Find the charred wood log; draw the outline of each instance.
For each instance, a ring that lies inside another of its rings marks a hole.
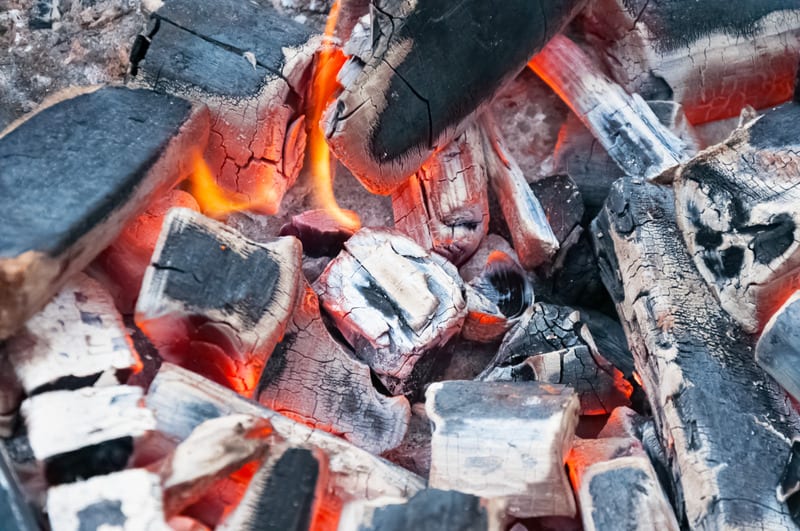
[[[452,489],[490,499],[501,499],[508,502],[508,512],[515,517],[551,516],[555,515],[574,516],[575,506],[564,470],[565,455],[571,445],[578,414],[578,401],[571,389],[560,386],[546,386],[533,383],[491,383],[459,381],[433,383],[426,392],[426,411],[433,424],[429,487],[447,490]]]
[[[136,322],[158,349],[163,358],[186,366],[251,397],[254,392],[267,359],[283,335],[297,301],[298,287],[302,282],[300,243],[295,238],[282,238],[268,244],[260,244],[246,239],[234,230],[188,209],[173,209],[167,216],[149,268],[145,275],[136,311]]]
[[[388,28],[373,42],[373,53],[363,70],[328,111],[329,142],[335,154],[371,192],[389,194],[420,168],[436,149],[448,145],[461,131],[460,125],[491,99],[500,87],[520,71],[528,59],[568,22],[584,2],[572,0],[565,2],[545,1],[536,4],[518,2],[499,9],[478,0],[452,6],[441,4],[418,4],[398,17],[390,13],[384,13]]]
[[[197,145],[205,145],[208,132],[207,113],[181,99],[148,91],[110,87],[79,95],[43,109],[0,138],[0,186],[4,191],[0,198],[2,232],[0,236],[0,340],[9,337],[59,290],[70,276],[86,267],[93,258],[115,238],[127,221],[136,216],[152,198],[161,194],[189,172],[183,161],[184,154]]]
[[[800,357],[800,315],[800,292],[796,292],[786,302],[768,321],[756,345],[755,351],[756,361],[767,372],[796,400],[800,400],[800,376],[797,372],[798,364]]]
[[[0,347],[0,355],[7,357],[20,383],[28,395],[54,389],[72,389],[92,385],[97,381],[123,383],[131,374],[141,370],[141,363],[112,298],[98,282],[80,273],[70,279],[50,303],[26,322],[25,326]]]
[[[683,494],[677,505],[692,527],[747,527],[752,525],[778,528],[793,527],[788,510],[776,500],[774,493],[798,418],[787,406],[780,388],[756,365],[752,355],[752,341],[722,309],[696,269],[677,230],[672,191],[652,185],[621,181],[613,189],[605,209],[592,228],[607,288],[614,298],[663,441],[675,480]],[[735,471],[718,463],[739,463]],[[733,444],[738,435],[748,444]],[[761,457],[756,462],[749,457],[755,452]]]
[[[282,340],[269,358],[256,391],[257,400],[266,407],[296,419],[302,420],[305,424],[337,434],[359,447],[376,454],[392,449],[400,443],[406,431],[410,414],[408,401],[403,397],[387,397],[379,394],[372,383],[369,367],[330,335],[320,316],[318,297],[306,282],[300,284],[302,294]]]
[[[717,296],[723,308],[748,332],[757,332],[792,291],[800,288],[800,190],[797,186],[797,175],[800,170],[796,123],[800,116],[800,104],[786,104],[739,128],[724,142],[699,154],[682,168],[675,184],[677,220],[695,265]]]
[[[407,237],[396,232],[362,229],[345,244],[345,250],[331,262],[317,282],[321,303],[358,356],[373,369],[392,394],[402,394],[408,391],[406,383],[419,359],[432,348],[443,345],[460,331],[466,314],[463,283],[454,266],[438,255],[426,251]]]
[[[0,520],[7,531],[33,531],[39,529],[33,511],[20,487],[21,484],[14,470],[13,465],[3,445],[0,445]]]

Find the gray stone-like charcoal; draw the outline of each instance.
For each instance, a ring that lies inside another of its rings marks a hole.
[[[564,465],[578,419],[578,399],[570,388],[557,385],[544,385],[532,382],[520,383],[457,381],[448,381],[431,384],[426,393],[426,411],[433,424],[429,486],[433,488],[458,490],[488,499],[508,502],[507,511],[515,517],[558,516],[574,516],[576,508],[564,469]]]
[[[179,98],[143,90],[132,90],[120,87],[108,87],[66,99],[33,115],[0,138],[0,190],[0,318],[0,340],[9,337],[59,290],[71,275],[81,270],[116,237],[126,223],[144,209],[152,198],[164,192],[189,172],[182,158],[195,146],[205,146],[208,133],[207,114]]]
[[[755,356],[758,364],[774,378],[795,400],[800,400],[800,375],[798,371],[800,359],[800,292],[796,292],[786,302],[772,317],[767,323],[756,345]]]
[[[724,312],[695,267],[676,225],[673,192],[666,187],[621,180],[613,189],[605,208],[592,227],[606,286],[615,301],[660,433],[667,455],[680,496],[676,506],[693,528],[730,528],[767,527],[773,529],[794,528],[788,508],[777,501],[775,492],[790,445],[790,436],[798,431],[797,415],[790,408],[780,387],[756,364],[752,354],[753,340]]]

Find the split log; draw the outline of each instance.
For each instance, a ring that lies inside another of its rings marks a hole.
[[[689,150],[684,142],[662,125],[650,108],[638,94],[630,95],[605,75],[576,44],[563,35],[555,36],[528,64],[567,104],[592,133],[612,158],[628,176],[653,179],[663,174],[668,174],[689,156]]]
[[[337,497],[343,500],[358,498],[372,499],[384,495],[407,497],[424,487],[422,479],[343,440],[321,431],[303,425],[255,403],[196,374],[169,363],[164,363],[146,398],[147,405],[155,414],[158,432],[177,440],[185,440],[195,427],[209,419],[232,414],[245,414],[264,418],[270,421],[276,434],[286,440],[287,444],[294,447],[317,447],[328,455],[330,478],[329,487]]]
[[[316,258],[321,256],[334,257],[341,251],[344,244],[354,233],[353,227],[343,225],[340,219],[333,216],[328,210],[319,209],[305,211],[292,217],[290,221],[283,226],[280,231],[280,236],[294,236],[302,242],[304,255]],[[345,212],[357,220],[357,214],[352,211]]]
[[[489,208],[488,204],[486,168],[479,127],[475,121],[466,126],[464,132],[449,144],[435,154],[411,177],[392,194],[392,204],[394,215],[394,227],[409,236],[424,248],[438,253],[458,266],[473,254],[488,231]]]
[[[173,209],[166,217],[150,266],[145,274],[136,310],[136,322],[158,349],[164,359],[179,363],[249,396],[253,394],[268,357],[283,335],[297,301],[298,287],[302,281],[300,244],[295,238],[281,238],[267,244],[260,244],[246,239],[233,229],[188,209]]]
[[[33,511],[20,487],[21,484],[3,444],[0,448],[0,520],[7,531],[33,531],[39,529]]]
[[[797,176],[800,169],[796,123],[800,116],[800,105],[788,104],[771,111],[735,130],[726,141],[699,154],[682,168],[675,183],[677,220],[696,267],[717,296],[723,308],[749,333],[757,332],[792,291],[800,289],[800,190],[797,186]]]
[[[795,292],[767,323],[756,345],[755,353],[756,361],[767,372],[796,400],[800,400],[800,376],[797,372],[797,362],[800,357],[800,329],[798,325],[800,321],[800,292]]]
[[[102,383],[121,383],[126,381],[128,376],[141,370],[141,362],[111,297],[98,282],[80,272],[70,279],[50,303],[26,322],[25,326],[0,347],[0,355],[7,357],[25,392],[30,395],[54,389],[72,389]]]
[[[141,388],[129,386],[115,386],[102,388],[85,388],[73,391],[54,391],[37,395],[27,399],[22,405],[21,410],[27,428],[30,445],[37,460],[44,463],[45,475],[50,484],[64,483],[120,470],[126,466],[134,449],[134,441],[154,429],[156,424],[153,414],[141,405],[142,393]]]
[[[345,245],[345,250],[331,262],[317,282],[321,303],[358,356],[373,369],[393,395],[407,392],[407,382],[416,363],[430,349],[444,344],[460,331],[466,312],[463,283],[454,266],[439,255],[426,251],[404,235],[389,230],[361,229]]]
[[[797,429],[797,415],[787,407],[782,391],[753,360],[752,341],[720,307],[692,262],[676,226],[673,195],[670,189],[622,180],[614,187],[602,215],[595,221],[592,230],[607,288],[617,305],[646,392],[682,498],[677,501],[678,511],[684,511],[690,526],[716,528],[763,526],[779,529],[793,527],[788,510],[776,500],[774,492],[790,442],[789,438]],[[736,467],[720,467],[719,463],[737,463]]]
[[[37,113],[0,138],[0,186],[4,191],[0,196],[3,229],[0,235],[0,339],[8,338],[29,318],[43,307],[73,274],[85,268],[150,201],[166,191],[189,172],[182,158],[195,146],[205,145],[208,133],[207,112],[181,99],[143,90],[108,87],[64,100]]]
[[[131,58],[139,71],[135,83],[149,88],[189,98],[206,104],[211,111],[212,121],[210,141],[204,155],[219,185],[247,201],[249,209],[270,215],[276,213],[285,192],[295,181],[302,165],[306,139],[304,109],[306,75],[318,43],[308,28],[279,13],[271,5],[233,0],[169,0],[152,15],[157,28],[143,57]]]
[[[573,516],[575,512],[574,500],[564,470],[564,464],[578,418],[578,401],[571,389],[562,386],[542,385],[535,383],[491,383],[459,381],[433,383],[426,392],[426,411],[433,424],[429,487],[447,490],[452,489],[490,499],[502,499],[508,501],[508,512],[515,517],[550,516],[554,515]]]
[[[403,397],[385,397],[373,387],[369,367],[330,335],[320,315],[318,296],[303,280],[300,286],[302,294],[281,342],[277,346],[266,364],[255,394],[261,404],[277,412],[302,421],[304,424],[339,435],[355,445],[376,454],[392,449],[400,443],[406,431],[410,414],[408,401]]]
[[[373,53],[363,70],[329,109],[326,117],[329,142],[334,153],[371,192],[389,194],[417,171],[436,149],[444,147],[461,133],[461,124],[491,100],[500,87],[522,70],[526,61],[566,24],[583,4],[581,0],[529,2],[515,2],[500,9],[479,0],[474,0],[453,6],[442,4],[408,4],[413,7],[398,17],[384,11],[384,32],[374,32]]]
[[[792,97],[800,47],[800,11],[796,4],[772,0],[764,1],[747,0],[736,4],[735,10],[725,0],[709,0],[689,3],[639,0],[603,0],[593,4],[585,13],[585,26],[590,44],[604,54],[605,62],[614,76],[628,91],[641,93],[649,98],[672,99],[683,104],[690,122],[697,124],[737,115],[748,104],[758,108],[766,108],[786,101]]]
[[[48,490],[46,507],[52,531],[81,531],[91,529],[117,529],[123,531],[137,531],[142,530],[165,531],[169,528],[165,521],[162,506],[162,492],[158,476],[143,469],[133,469],[93,478],[85,481],[54,487]]]

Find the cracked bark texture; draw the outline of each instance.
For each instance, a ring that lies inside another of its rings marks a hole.
[[[775,491],[791,446],[790,438],[798,429],[797,417],[778,386],[753,360],[753,341],[721,308],[694,266],[676,225],[673,193],[670,189],[623,179],[614,186],[605,208],[592,226],[605,284],[613,297],[626,332],[672,471],[673,479],[682,495],[677,504],[691,527],[701,529],[759,528],[770,529],[795,529],[787,507],[777,502]]]

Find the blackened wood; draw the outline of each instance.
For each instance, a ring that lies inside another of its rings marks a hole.
[[[800,293],[795,293],[786,302],[768,321],[756,345],[755,354],[758,364],[766,371],[793,397],[797,400],[800,396],[800,375],[797,371],[800,354],[800,314]]]
[[[71,275],[82,269],[112,241],[126,223],[146,207],[151,198],[163,193],[188,172],[182,157],[193,147],[205,145],[208,132],[207,114],[182,99],[144,90],[132,90],[120,87],[108,87],[64,100],[35,114],[0,138],[0,213],[0,338],[6,339],[55,294]]]
[[[0,447],[0,520],[7,531],[35,531],[39,529],[33,511],[21,489],[21,484],[14,470],[13,465],[4,447]]]
[[[411,414],[406,432],[400,444],[388,452],[384,452],[381,456],[386,459],[426,479],[429,475],[430,463],[431,425],[426,413],[424,403],[416,403],[411,408]]]
[[[792,497],[796,497],[797,493],[800,492],[800,441],[796,437],[792,442],[792,447],[777,490],[778,499],[783,502]]]
[[[303,282],[301,268],[301,246],[295,238],[285,237],[263,245],[246,239],[233,229],[189,209],[177,208],[167,215],[150,266],[145,274],[136,310],[136,322],[158,348],[162,357],[194,369],[249,396],[253,394],[268,357],[283,335],[297,301],[299,285]]]
[[[605,208],[592,227],[606,285],[615,300],[666,451],[675,481],[684,496],[677,503],[679,513],[684,513],[691,527],[745,527],[762,525],[778,529],[794,527],[787,508],[776,501],[775,491],[790,444],[790,436],[797,431],[797,415],[788,407],[781,389],[753,360],[752,341],[721,308],[691,261],[676,225],[672,190],[653,185],[621,181],[614,187]],[[736,462],[736,470],[718,464]],[[755,461],[750,458],[755,453],[761,457]]]
[[[53,22],[60,19],[59,4],[60,0],[36,0],[33,4],[31,8],[28,24],[31,29],[39,30],[52,28]]]
[[[726,141],[706,150],[687,163],[680,172],[675,184],[677,221],[695,265],[718,298],[723,308],[748,332],[756,333],[793,291],[800,288],[800,190],[797,186],[797,176],[800,171],[800,157],[798,153],[797,122],[800,117],[800,105],[791,103],[770,111],[736,129]]]
[[[337,156],[367,188],[376,193],[388,194],[417,171],[436,149],[445,146],[458,135],[460,124],[491,99],[500,87],[522,69],[526,61],[566,24],[583,4],[580,0],[531,2],[521,1],[507,2],[500,9],[479,0],[473,0],[455,5],[419,3],[402,18],[389,17],[391,32],[380,39],[363,71],[331,107],[328,118],[329,142]]]
[[[308,210],[292,217],[290,221],[283,226],[280,231],[280,236],[294,236],[302,242],[304,255],[316,258],[322,256],[335,257],[342,249],[344,242],[352,236],[354,232],[353,228],[345,226],[330,213],[326,210]],[[357,216],[355,212],[349,211],[353,216]]]
[[[560,244],[559,251],[563,252],[565,241],[570,234],[580,223],[584,215],[584,207],[583,200],[577,185],[568,175],[558,174],[539,179],[530,183],[530,187],[542,206],[552,229]]]

